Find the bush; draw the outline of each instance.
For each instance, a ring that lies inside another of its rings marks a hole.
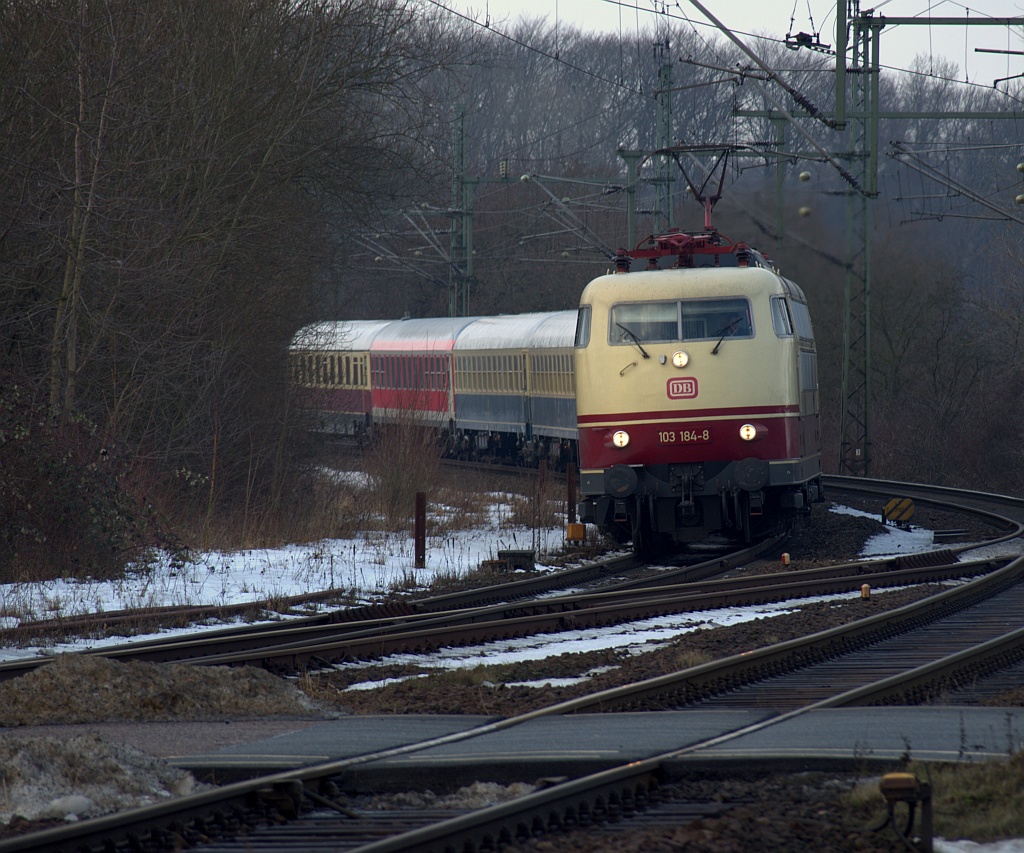
[[[436,489],[440,465],[441,449],[435,432],[428,426],[410,422],[393,422],[375,425],[373,440],[363,460],[373,486],[371,492],[375,502],[374,511],[389,529],[405,529],[413,516],[416,492],[429,493]]]
[[[129,566],[143,559],[148,548],[158,546],[178,550],[165,533],[146,501],[131,494],[127,488],[139,470],[117,454],[116,448],[103,441],[89,424],[79,421],[58,425],[50,423],[44,406],[30,390],[7,377],[0,377],[0,582],[45,580],[57,577],[112,578],[122,576]]]

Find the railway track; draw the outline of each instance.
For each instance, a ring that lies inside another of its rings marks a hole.
[[[957,562],[956,553],[968,546],[954,546],[931,553],[806,571],[765,575],[760,578],[697,584],[772,551],[780,542],[776,540],[707,560],[663,568],[632,579],[620,578],[643,567],[634,556],[618,557],[496,585],[417,600],[406,600],[346,609],[285,621],[207,631],[189,640],[174,637],[107,647],[89,652],[120,661],[187,662],[210,665],[260,665],[280,673],[293,673],[339,661],[368,660],[392,653],[424,651],[441,647],[647,618],[673,612],[776,601],[803,596],[833,594],[858,588],[871,574],[874,587],[926,583],[992,570],[991,560],[968,566]],[[969,506],[942,501],[933,490],[920,499],[970,515],[1001,531],[994,541],[1017,535],[1021,523],[994,513],[991,504],[983,500]],[[0,664],[0,680],[16,677],[49,662],[52,657],[41,656]],[[551,592],[600,583],[605,592],[552,596]],[[837,478],[840,488],[872,494],[862,483]]]
[[[362,656],[378,656],[389,651],[421,648],[438,626],[489,623],[532,609],[533,615],[571,611],[573,596],[567,602],[556,598],[538,598],[556,591],[599,582],[615,590],[623,577],[644,567],[636,558],[629,554],[486,587],[425,598],[351,608],[292,620],[204,631],[191,638],[168,637],[111,646],[82,654],[96,654],[123,661],[186,662],[209,664],[256,664],[284,670],[299,670],[314,659],[319,665],[332,658],[339,660]],[[773,548],[777,542],[766,542],[707,560],[666,567],[659,572],[658,583],[707,578],[750,560]],[[0,680],[17,677],[52,661],[52,656],[42,656],[0,663]]]
[[[889,636],[916,636],[912,632],[933,630],[947,618],[976,623],[1007,619],[994,613],[1019,613],[1024,560],[1016,559],[1001,565],[972,566],[940,560],[944,571],[956,565],[961,573],[981,575],[973,580],[911,606],[810,637],[564,703],[450,737],[476,737],[542,716],[728,701],[781,672],[807,672],[806,667],[858,652]],[[395,754],[393,750],[231,785],[193,798],[0,843],[0,852],[35,849],[118,849],[128,837],[138,849],[170,849],[184,840],[191,844],[239,834],[244,849],[281,849],[290,833],[309,832],[312,824],[291,818],[315,814],[315,834],[322,839],[360,822],[336,795],[338,780],[358,766]],[[670,799],[664,788],[679,760],[709,745],[703,743],[541,790],[514,802],[442,820],[375,841],[360,833],[351,848],[368,852],[390,850],[478,850],[501,839],[513,839],[545,829],[582,825],[609,817],[609,812],[641,810],[661,799]],[[862,684],[827,695],[809,695],[762,725],[769,725],[816,708],[870,702],[920,701],[923,696],[943,695],[955,683],[1024,656],[1021,631],[996,632],[981,643],[982,637],[927,660],[909,653],[896,672],[883,672],[860,665],[846,666]],[[748,578],[705,582],[700,592],[684,583],[638,589],[635,601],[661,606],[675,595],[674,607],[688,595],[753,593]],[[791,580],[775,575],[770,583],[761,583],[756,595],[781,594]],[[863,580],[861,563],[856,574],[843,574],[843,568],[829,567],[835,574],[821,582]],[[575,603],[589,602],[599,612],[602,594],[588,594]],[[435,741],[401,748],[405,755],[439,743]],[[932,570],[940,567],[888,567],[890,572]],[[295,836],[299,849],[312,849],[310,837]],[[234,841],[205,849],[240,849]],[[325,823],[323,810],[333,811],[338,817]],[[245,827],[268,827],[265,845],[260,831]],[[623,597],[631,590],[623,589],[607,597]],[[437,813],[419,816],[431,822]]]
[[[425,601],[422,610],[389,617],[337,622],[319,618],[201,634],[189,639],[170,638],[103,648],[91,653],[115,660],[212,665],[259,665],[281,673],[292,674],[342,661],[366,661],[401,652],[417,652],[571,629],[602,626],[697,610],[757,604],[856,591],[865,583],[878,588],[937,582],[989,573],[1006,561],[991,559],[962,562],[947,548],[921,555],[717,580],[685,580],[720,573],[752,556],[749,548],[741,552],[681,569],[668,569],[657,577],[611,584],[600,592],[570,594],[451,609],[440,609],[449,599]],[[16,677],[52,661],[50,656],[0,663],[0,678]]]

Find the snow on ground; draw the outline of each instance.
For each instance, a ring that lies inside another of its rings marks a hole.
[[[563,654],[588,652],[612,648],[626,649],[633,654],[648,653],[670,643],[676,636],[703,628],[722,627],[760,618],[782,615],[793,611],[803,603],[860,598],[858,589],[847,594],[809,598],[751,606],[733,607],[663,616],[606,627],[564,631],[476,645],[448,648],[425,654],[394,654],[374,662],[382,666],[412,664],[429,669],[449,670],[471,668],[484,664],[491,666],[526,660],[538,660]],[[581,678],[550,678],[533,682],[507,682],[507,686],[561,686],[573,684],[599,673],[595,671]],[[389,679],[357,683],[350,686],[348,690],[373,689],[398,679]],[[359,668],[364,665],[357,662],[335,664],[336,669]]]
[[[394,654],[376,662],[383,666],[413,664],[427,669],[450,670],[475,667],[482,664],[497,665],[526,660],[538,660],[562,654],[621,648],[637,654],[653,651],[671,642],[676,636],[703,628],[715,628],[792,612],[801,605],[817,601],[838,601],[860,598],[859,589],[849,593],[755,605],[669,615],[612,626],[536,635],[523,638],[439,650],[428,654]],[[934,545],[933,531],[920,528],[902,529],[891,527],[867,540],[861,555],[865,560],[930,550]],[[598,670],[577,678],[550,678],[534,682],[520,682],[517,686],[566,686],[597,675]],[[374,689],[400,679],[388,679],[354,683],[348,690]],[[832,512],[875,518],[874,514],[842,506],[832,506]],[[362,663],[337,663],[337,669],[361,668]],[[1022,543],[1009,543],[1003,547],[1006,554],[1021,553],[1013,547]]]
[[[372,531],[350,539],[326,540],[310,544],[201,554],[181,568],[164,561],[115,582],[63,579],[34,584],[0,584],[0,615],[0,629],[25,621],[138,608],[183,605],[228,605],[295,596],[317,590],[342,589],[355,604],[376,601],[393,591],[423,588],[439,576],[458,577],[506,549],[536,549],[538,570],[548,569],[544,558],[560,551],[565,537],[561,527],[537,529],[508,526],[509,508],[502,495],[495,495],[487,521],[479,527],[428,538],[425,568],[415,568],[412,534]],[[450,650],[416,660],[420,665],[451,669],[476,666],[485,656],[490,664],[620,646],[639,652],[653,650],[679,633],[791,612],[794,602],[781,603],[687,614],[674,618],[660,618],[604,629]],[[867,541],[861,557],[871,558],[922,551],[934,546],[931,530],[889,528]],[[0,661],[125,643],[124,638],[61,644],[43,649],[0,648]],[[833,505],[832,512],[877,517],[870,513]],[[1021,543],[1007,543],[987,549],[1009,554]],[[204,626],[211,631],[224,627],[224,621]],[[402,663],[398,655],[387,663]],[[153,635],[132,637],[139,641]]]
[[[457,577],[479,567],[483,560],[496,559],[498,550],[534,549],[539,555],[558,553],[564,542],[564,531],[559,527],[532,529],[508,524],[510,509],[502,495],[496,495],[487,519],[480,527],[428,537],[424,568],[414,568],[414,543],[411,533],[367,532],[354,537],[272,548],[198,554],[185,566],[175,566],[165,559],[116,581],[57,579],[45,582],[0,584],[0,628],[13,627],[21,622],[152,607],[213,605],[222,606],[285,598],[322,590],[341,590],[355,605],[375,601],[396,590],[422,589],[439,577]],[[0,649],[0,660],[24,655],[17,650]],[[56,647],[56,651],[73,651],[75,646]],[[541,559],[536,568],[546,569]]]
[[[413,535],[374,531],[349,539],[241,551],[204,553],[182,567],[164,560],[117,581],[58,580],[37,584],[0,584],[0,626],[12,627],[20,621],[42,620],[82,613],[180,605],[229,605],[301,595],[312,590],[343,590],[354,604],[375,601],[397,590],[423,589],[440,576],[458,577],[507,549],[536,549],[539,569],[549,568],[544,558],[560,551],[565,541],[562,527],[534,529],[508,526],[509,508],[501,496],[496,496],[486,522],[473,529],[448,531],[442,536],[428,538],[425,568],[415,568]],[[680,633],[714,625],[728,625],[792,610],[792,603],[766,606],[744,607],[682,615],[678,620],[651,620],[568,638],[561,634],[547,642],[531,639],[518,646],[501,643],[435,655],[438,668],[475,667],[484,653],[492,664],[497,653],[509,660],[619,646],[648,650]],[[890,528],[867,543],[863,556],[871,557],[925,550],[932,547],[931,530]],[[66,643],[43,649],[0,648],[0,660],[82,649],[83,643]],[[124,643],[123,637],[88,641],[89,649]],[[834,511],[874,516],[838,506]],[[207,627],[212,631],[224,626],[219,623]]]

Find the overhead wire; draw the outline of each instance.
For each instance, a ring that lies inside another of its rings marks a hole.
[[[553,54],[529,44],[514,36],[504,32],[489,24],[482,24],[471,17],[443,4],[440,0],[425,0],[429,3],[447,13],[494,33],[500,37],[584,75],[635,94],[644,95],[643,91],[631,87],[562,59],[557,53]]]
[[[921,71],[882,62],[879,67],[883,70],[887,70],[982,89],[990,89],[994,87],[979,83],[952,78],[932,71]],[[678,9],[678,14],[670,12],[666,9],[656,14],[687,23],[697,32],[697,28],[714,29],[708,22],[693,19],[681,6],[679,0],[673,0],[673,8]],[[785,45],[785,40],[762,34],[734,28],[733,32],[745,39],[751,39],[762,42]],[[623,0],[605,0],[605,1],[624,8],[646,11],[634,3]],[[1001,94],[1016,102],[1024,101],[1020,96],[999,90]],[[875,11],[892,0],[884,0],[873,7]],[[957,3],[962,8],[970,12],[971,7]],[[1008,38],[1012,30],[1008,27]],[[830,11],[825,20],[831,17]],[[989,14],[984,17],[995,17]]]
[[[620,72],[618,82],[564,60],[556,51],[554,55],[490,26],[489,15],[486,24],[482,25],[477,21],[445,5],[437,0],[427,0],[439,8],[478,26],[482,26],[494,32],[499,36],[571,69],[634,94],[645,95],[642,82],[636,87],[626,86],[622,71],[621,36],[620,38]],[[674,0],[673,7],[680,12],[678,16],[668,11],[667,5],[654,14],[687,23],[692,31],[706,46],[713,55],[720,55],[717,49],[701,36],[698,26],[709,27],[705,22],[696,21],[683,11],[678,0]],[[607,0],[619,9],[621,35],[621,14],[623,9],[632,9],[636,17],[636,24],[638,36],[640,31],[639,15],[641,11],[652,12],[653,10],[642,9],[639,5],[618,0]],[[889,65],[882,64],[883,68],[959,84],[964,82],[932,73],[926,73]],[[741,35],[761,41],[778,44],[785,44],[782,40],[737,30]],[[875,6],[876,10],[888,4],[892,0],[884,0]],[[794,13],[791,20],[795,18],[795,11],[798,0],[794,0]],[[1017,100],[1021,100],[1007,93],[1000,93]],[[639,37],[636,41],[638,52],[640,49]],[[637,67],[642,64],[642,60],[638,57]],[[811,15],[809,1],[807,14]]]

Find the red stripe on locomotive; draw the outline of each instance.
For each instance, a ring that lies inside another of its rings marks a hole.
[[[660,423],[622,423],[614,426],[581,427],[579,431],[579,454],[581,469],[608,468],[616,464],[641,465],[737,460],[747,458],[770,460],[790,459],[802,456],[800,440],[800,418],[794,416],[769,418],[752,416],[746,420],[688,420],[678,426],[668,421]],[[740,426],[748,421],[765,433],[755,441],[743,441],[739,434]],[[622,428],[631,436],[628,446],[619,449],[612,444],[612,434]]]

